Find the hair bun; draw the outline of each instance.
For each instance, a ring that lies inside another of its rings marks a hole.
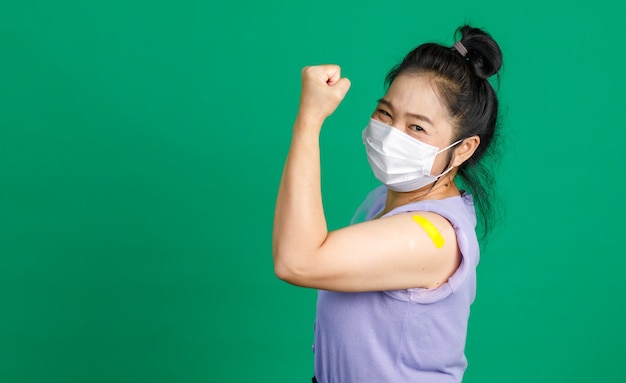
[[[465,57],[473,69],[475,74],[482,79],[486,79],[498,73],[502,65],[502,53],[499,46],[489,34],[481,29],[472,27],[467,25],[457,28],[456,35],[461,34],[460,41],[467,51]]]

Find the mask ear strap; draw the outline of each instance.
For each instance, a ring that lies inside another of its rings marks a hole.
[[[446,170],[443,171],[440,175],[436,176],[437,181],[438,180],[453,169],[455,168],[453,166],[449,166]]]
[[[448,163],[448,168],[441,173],[440,175],[436,176],[437,181],[438,180],[443,176],[452,170],[454,167],[450,165],[452,161],[452,155]],[[464,140],[465,139],[459,139],[459,140],[440,150],[438,153],[440,153],[446,150],[455,146]]]
[[[460,139],[455,142],[440,150],[439,150],[437,154],[438,154],[451,148],[455,146],[464,140],[465,139]]]

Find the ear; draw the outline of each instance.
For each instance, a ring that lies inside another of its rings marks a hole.
[[[474,153],[480,144],[480,140],[479,136],[475,135],[464,139],[459,146],[455,148],[453,157],[452,162],[452,167],[458,167],[470,158]]]

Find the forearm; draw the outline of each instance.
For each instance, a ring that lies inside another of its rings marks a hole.
[[[327,226],[323,208],[321,191],[320,170],[319,132],[321,127],[321,121],[298,118],[295,123],[290,150],[284,168],[277,199],[274,221],[273,242],[273,257],[276,271],[279,275],[292,272],[306,263],[306,259],[323,244],[327,235]]]

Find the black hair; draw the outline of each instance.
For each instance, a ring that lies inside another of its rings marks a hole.
[[[435,90],[443,103],[455,127],[455,141],[477,135],[480,139],[480,143],[473,155],[458,168],[457,174],[461,177],[461,181],[473,196],[478,210],[480,230],[486,235],[492,227],[496,216],[494,186],[495,180],[491,171],[481,159],[495,156],[496,139],[498,135],[498,100],[489,78],[497,74],[502,65],[502,52],[493,38],[484,30],[465,25],[456,30],[455,37],[460,36],[456,46],[448,47],[434,43],[424,43],[408,53],[406,57],[387,74],[385,84],[388,88],[398,75],[409,73],[431,75],[435,85]]]

